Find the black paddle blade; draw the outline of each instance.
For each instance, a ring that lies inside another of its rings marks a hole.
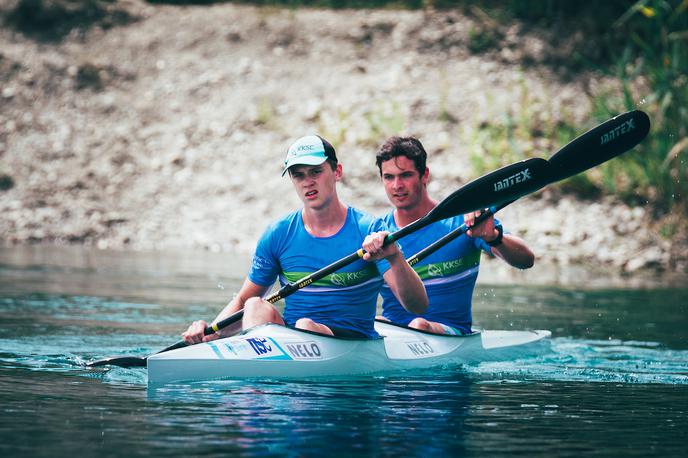
[[[607,161],[631,149],[641,142],[648,134],[650,127],[650,120],[646,113],[638,110],[634,110],[617,116],[601,124],[576,138],[566,145],[549,159],[552,169],[551,183],[567,178],[594,167]]]
[[[98,367],[110,365],[115,366],[126,368],[137,367],[147,367],[147,361],[145,357],[112,357],[87,363],[86,366],[89,367]]]
[[[548,183],[551,174],[549,161],[541,158],[531,158],[504,167],[475,179],[450,195],[437,205],[425,218],[436,221],[477,210],[513,201],[527,194],[537,191]]]

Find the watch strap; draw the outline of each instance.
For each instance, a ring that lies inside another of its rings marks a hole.
[[[502,244],[503,238],[503,228],[500,223],[499,225],[495,225],[495,229],[497,229],[498,233],[497,237],[494,240],[485,242],[491,247],[495,247],[501,244]]]

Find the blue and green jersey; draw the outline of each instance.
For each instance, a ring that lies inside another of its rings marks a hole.
[[[360,249],[365,237],[372,232],[387,230],[384,222],[349,206],[345,224],[337,233],[329,237],[314,237],[305,230],[300,210],[292,213],[270,225],[259,240],[248,276],[251,282],[264,286],[271,286],[278,277],[282,287],[288,282],[294,282]],[[360,332],[371,338],[378,336],[373,327],[377,298],[383,282],[382,276],[389,268],[388,262],[383,260],[374,263],[359,260],[293,293],[285,299],[284,321],[292,327],[298,319],[305,317],[326,325]]]
[[[383,315],[392,322],[407,325],[418,316],[453,327],[464,333],[470,333],[472,321],[471,307],[473,290],[478,276],[481,250],[491,253],[491,248],[481,238],[470,238],[465,233],[413,266],[423,282],[429,298],[429,304],[427,312],[421,315],[414,315],[405,310],[386,284],[382,287],[381,293],[383,300]],[[410,234],[398,241],[406,257],[410,257],[463,224],[463,216],[457,216],[436,222]],[[383,219],[390,231],[394,232],[399,229],[394,220],[393,212],[389,212]]]

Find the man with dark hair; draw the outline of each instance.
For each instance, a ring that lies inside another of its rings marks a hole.
[[[244,313],[242,325],[244,329],[270,322],[329,335],[364,338],[377,338],[374,325],[377,298],[384,279],[390,293],[413,314],[426,311],[428,301],[421,280],[406,261],[397,244],[382,246],[387,233],[382,221],[343,203],[338,199],[336,183],[342,179],[343,170],[330,143],[315,134],[298,139],[290,146],[284,164],[283,176],[288,171],[295,190],[303,203],[303,208],[291,213],[270,225],[259,240],[247,278],[236,296],[215,319],[215,323],[242,309]],[[281,285],[298,280],[362,248],[367,251],[363,258],[316,282],[298,290],[285,299],[284,316],[271,304],[262,299],[278,277]],[[182,335],[187,343],[191,344],[218,338],[223,331],[204,337],[205,321],[195,321]]]
[[[523,269],[532,267],[535,257],[523,240],[511,234],[505,233],[500,222],[492,216],[476,226],[472,224],[479,211],[471,214],[449,218],[434,223],[406,237],[401,244],[406,255],[413,255],[443,236],[465,223],[470,228],[465,235],[459,237],[418,263],[414,267],[424,283],[430,302],[426,313],[418,314],[404,310],[386,285],[382,287],[383,317],[392,322],[439,334],[463,334],[471,332],[472,318],[471,308],[472,294],[478,274],[481,250],[498,257],[515,267]],[[394,209],[383,218],[390,230],[395,231],[424,216],[438,204],[429,195],[426,188],[431,174],[426,164],[427,154],[420,141],[415,138],[393,136],[380,147],[375,159],[387,196]]]

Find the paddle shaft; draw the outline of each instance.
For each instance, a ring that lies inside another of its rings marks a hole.
[[[635,110],[615,117],[581,135],[562,148],[547,161],[535,158],[510,165],[472,181],[443,200],[427,215],[387,237],[385,244],[395,241],[431,223],[453,216],[493,205],[495,209],[487,212],[475,219],[480,222],[524,195],[534,192],[547,185],[574,175],[607,161],[631,149],[643,140],[649,131],[651,121],[643,111]],[[288,284],[265,300],[273,303],[341,268],[361,258],[364,253],[362,249],[294,283]],[[409,259],[409,264],[413,265],[466,231],[463,224]],[[88,366],[99,366],[110,364],[128,367],[145,364],[146,358],[123,357],[90,362]],[[206,328],[203,334],[208,335],[239,321],[243,316],[243,309]],[[183,340],[158,352],[160,353],[187,346]],[[462,207],[458,202],[469,201],[475,208]],[[544,181],[540,175],[547,175]]]
[[[279,290],[264,299],[271,304],[279,301],[299,290],[350,264],[363,257],[366,252],[364,249],[360,249],[355,252],[319,270],[308,275],[293,283],[288,283]],[[434,222],[434,219],[424,217],[419,219],[395,232],[388,235],[382,245],[386,246]],[[204,335],[210,335],[242,319],[243,315],[243,310],[239,310],[228,317],[221,320],[208,326],[204,330]],[[162,352],[187,346],[184,341],[181,341],[161,351]],[[437,246],[436,250],[451,240],[448,240],[441,245]],[[477,222],[483,221],[478,218]]]
[[[550,176],[545,184],[550,184],[564,179],[596,166],[631,149],[643,140],[649,131],[650,122],[645,112],[634,110],[617,116],[606,121],[572,140],[553,155],[549,161],[552,167],[546,171]],[[273,303],[361,258],[366,251],[362,249],[317,271],[294,283],[289,283],[267,298],[268,302]],[[426,216],[389,235],[385,241],[385,245],[399,239],[436,221],[451,216],[444,207],[452,207],[451,196],[441,202]],[[467,227],[462,225],[419,252],[407,260],[411,267],[467,231]],[[212,334],[242,318],[244,312],[240,311],[204,329],[204,335]],[[511,200],[504,201],[476,218],[475,224],[479,223],[516,200],[520,195],[515,194]],[[462,187],[457,193],[465,189],[482,187],[481,191],[475,191],[473,195],[488,191],[484,186],[493,172]],[[517,164],[499,169],[504,170]]]
[[[279,290],[266,298],[267,302],[274,303],[315,282],[363,257],[366,252],[363,248],[317,271],[312,273],[293,283],[288,283]],[[428,214],[396,232],[389,234],[385,239],[383,245],[388,245],[421,228],[439,220]],[[213,334],[241,320],[244,313],[242,309],[223,319],[205,327],[204,332],[205,336]],[[157,354],[189,346],[186,342],[182,340],[161,350]],[[108,364],[117,365],[117,358],[109,358],[109,359],[92,362],[88,366],[100,366]],[[136,358],[124,357],[119,361],[128,366],[143,365],[131,363]],[[146,358],[140,358],[144,363]]]
[[[413,266],[455,239],[467,232],[471,228],[463,224],[461,226],[453,230],[414,255],[407,259],[409,265]],[[486,220],[497,212],[505,207],[515,201],[511,201],[489,209],[488,209],[475,218],[474,225],[479,224]]]
[[[364,250],[360,250],[307,276],[295,283],[289,283],[276,292],[264,299],[268,302],[274,303],[290,295],[300,289],[353,262],[363,256]],[[463,234],[470,228],[463,224],[406,260],[411,267]],[[209,335],[240,321],[243,317],[244,312],[242,308],[230,316],[208,326],[204,330],[204,335]],[[513,200],[487,210],[475,218],[474,225],[480,224],[498,211],[515,201]],[[123,357],[118,361],[126,367],[145,365],[145,358]],[[389,235],[385,240],[384,245],[390,244],[392,239],[397,240],[411,231],[402,232],[407,226],[401,230]],[[186,342],[182,340],[156,353],[161,353],[189,346]],[[112,359],[97,361],[88,365],[97,366],[116,363],[117,357]]]

